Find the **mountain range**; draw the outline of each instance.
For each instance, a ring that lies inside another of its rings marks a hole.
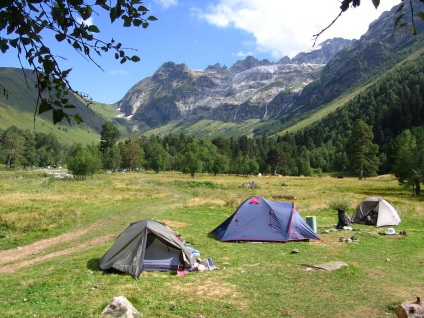
[[[287,112],[304,87],[320,78],[322,69],[339,50],[348,46],[353,41],[337,38],[324,43],[313,51],[300,53],[292,59],[285,57],[276,63],[272,63],[267,60],[258,60],[249,55],[245,60],[239,61],[229,68],[217,64],[208,67],[204,70],[190,70],[185,64],[165,63],[152,76],[142,80],[129,90],[122,100],[117,103],[121,112],[134,123],[141,122],[150,127],[160,126],[174,120],[179,120],[187,122],[196,122],[203,119],[219,120],[225,122],[239,122],[253,118],[258,119],[277,118],[282,114]]]
[[[228,68],[217,63],[202,70],[190,70],[185,64],[165,63],[152,76],[142,80],[132,87],[118,103],[118,108],[131,125],[143,131],[154,131],[159,133],[171,129],[194,132],[199,135],[234,134],[255,134],[271,130],[275,132],[303,118],[308,114],[328,105],[359,86],[367,85],[374,79],[394,67],[413,52],[421,48],[422,24],[418,26],[418,36],[413,36],[408,28],[394,28],[395,7],[390,11],[383,13],[380,18],[371,24],[367,33],[358,40],[353,41],[337,38],[325,42],[308,52],[301,52],[293,58],[284,57],[275,63],[265,60],[258,60],[250,56]]]
[[[137,130],[141,133],[167,133],[171,130],[200,136],[223,135],[256,135],[264,133],[277,133],[301,121],[311,117],[313,113],[326,108],[334,110],[344,105],[339,101],[345,97],[354,98],[357,91],[370,86],[374,80],[396,67],[403,61],[416,54],[421,54],[424,30],[422,24],[417,25],[417,35],[413,36],[408,28],[393,27],[395,8],[388,12],[383,13],[380,18],[371,24],[368,31],[358,40],[346,40],[338,37],[324,42],[309,52],[301,52],[291,59],[285,56],[277,62],[256,59],[252,56],[237,62],[230,67],[222,66],[218,63],[203,70],[190,70],[186,64],[177,64],[171,61],[163,64],[152,76],[141,80],[129,90],[125,96],[115,105],[97,105],[88,111],[80,100],[76,99],[77,109],[81,112],[85,122],[83,126],[87,133],[98,134],[104,120],[114,120],[119,126],[124,135]],[[0,82],[13,83],[10,98],[0,100],[0,105],[6,113],[10,113],[13,109],[33,115],[36,95],[30,84],[27,90],[24,76],[20,69],[0,68]],[[424,4],[420,3],[418,9],[422,12]],[[27,73],[27,78],[31,79],[31,74]],[[3,125],[0,116],[0,128]],[[320,120],[319,116],[313,120]],[[42,118],[44,126],[46,120]]]

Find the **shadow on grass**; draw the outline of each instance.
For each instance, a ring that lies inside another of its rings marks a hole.
[[[87,262],[87,268],[93,271],[100,271],[99,264],[100,258],[93,258],[88,261]]]

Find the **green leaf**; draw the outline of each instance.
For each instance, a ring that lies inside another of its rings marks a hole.
[[[83,118],[79,115],[77,114],[74,115],[74,120],[79,124],[84,122]]]
[[[38,14],[39,10],[29,2],[28,5],[31,11],[36,12],[37,12]]]
[[[66,113],[61,109],[53,109],[53,123],[55,124],[62,121],[64,118],[67,119],[68,123],[71,124],[70,119],[68,114]]]
[[[130,18],[127,16],[122,16],[123,21],[124,19],[124,25],[122,26],[126,27],[130,27],[131,25],[131,18]]]
[[[404,14],[400,14],[402,15],[399,15],[396,19],[394,23],[394,26],[397,27],[400,21],[404,16]]]
[[[143,21],[140,19],[134,19],[133,21],[133,25],[137,27],[141,25],[142,25]]]
[[[15,39],[9,40],[9,44],[13,47],[16,48],[18,45],[18,40],[17,38]]]
[[[23,44],[26,45],[30,44],[31,42],[31,40],[30,39],[26,37],[22,37],[21,39]]]
[[[57,33],[55,36],[56,40],[59,42],[63,41],[66,37],[66,34],[61,33]]]
[[[372,0],[374,7],[377,9],[380,3],[380,0]]]
[[[9,48],[8,43],[7,45],[7,41],[6,39],[2,39],[0,42],[0,49],[2,53],[5,53]]]
[[[75,41],[72,45],[75,49],[80,50],[81,50],[81,47],[79,43]]]
[[[131,57],[131,61],[135,62],[139,62],[140,61],[140,57],[139,57],[135,55]]]
[[[41,114],[50,110],[51,110],[51,108],[49,104],[44,100],[43,99],[40,103],[38,110],[38,113]]]
[[[412,26],[411,31],[413,35],[417,35],[416,29],[417,28],[413,27]]]
[[[88,27],[88,31],[95,33],[99,33],[100,31],[97,26],[93,25],[91,25]]]
[[[146,19],[150,21],[154,21],[159,20],[154,16],[150,16]]]
[[[401,4],[398,8],[395,13],[395,15],[401,11],[404,7],[404,4]]]
[[[90,18],[92,13],[92,9],[91,6],[86,6],[88,7],[84,7],[79,10],[79,12],[80,14],[84,21],[85,20],[86,20]]]

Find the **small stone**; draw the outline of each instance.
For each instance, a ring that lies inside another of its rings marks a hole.
[[[386,260],[386,262],[390,262],[391,261],[388,257]]]

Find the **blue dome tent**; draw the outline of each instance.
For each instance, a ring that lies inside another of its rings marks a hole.
[[[303,219],[294,207],[294,203],[277,202],[254,196],[244,201],[229,218],[222,223],[211,232],[214,235],[221,241],[277,242],[300,241],[306,241],[311,239],[318,240],[320,239]]]

